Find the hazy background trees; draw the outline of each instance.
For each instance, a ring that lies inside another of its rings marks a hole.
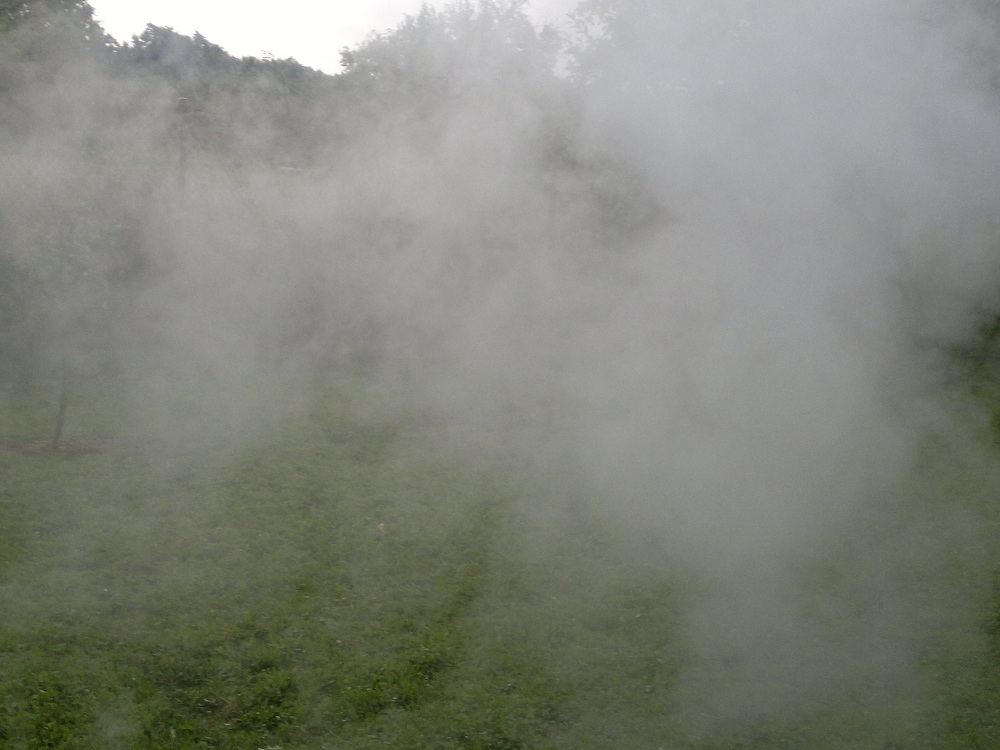
[[[903,69],[921,64],[930,72],[924,102],[963,72],[950,48],[928,43],[922,64],[909,45],[907,12],[871,13],[888,49],[880,68],[857,54],[836,58],[823,43],[796,49],[800,24],[848,24],[836,7],[816,16],[734,0],[704,6],[636,0],[583,0],[572,13],[566,35],[531,24],[521,0],[466,1],[424,9],[343,52],[344,71],[329,77],[289,60],[235,59],[209,40],[152,25],[125,45],[107,39],[86,3],[36,1],[3,4],[0,58],[0,124],[5,212],[0,260],[7,270],[5,372],[39,373],[42,361],[101,358],[103,374],[170,340],[193,359],[214,360],[220,338],[241,372],[252,371],[260,358],[289,362],[290,347],[309,353],[362,350],[447,370],[455,360],[492,380],[502,370],[488,348],[469,345],[509,326],[554,340],[502,359],[511,367],[528,369],[521,355],[550,374],[562,366],[553,355],[588,315],[585,297],[625,281],[628,259],[646,255],[667,227],[693,227],[686,217],[721,206],[736,223],[771,214],[778,195],[803,196],[803,175],[821,174],[841,185],[816,203],[843,202],[864,189],[899,196],[898,212],[914,196],[900,190],[915,159],[864,159],[875,131],[915,151],[948,112],[965,112],[976,143],[985,127],[977,111],[932,106],[913,119],[892,102],[908,84]],[[922,5],[942,13],[937,33],[973,18],[975,2]],[[942,161],[958,181],[970,148],[957,155],[943,149]],[[820,88],[795,100],[786,90],[815,84]],[[986,55],[990,31],[972,36]]]

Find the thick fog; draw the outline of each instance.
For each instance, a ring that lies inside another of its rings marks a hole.
[[[890,539],[860,534],[892,493],[919,493],[920,443],[930,431],[950,435],[967,465],[984,474],[995,471],[963,434],[944,393],[953,374],[949,351],[970,336],[999,289],[996,213],[1000,189],[1000,119],[993,77],[998,33],[973,3],[953,2],[623,2],[611,22],[578,10],[575,43],[563,57],[540,51],[538,70],[487,54],[496,39],[471,35],[478,45],[430,47],[434,97],[400,83],[372,84],[384,104],[317,107],[311,161],[225,161],[194,145],[193,128],[220,134],[240,153],[269,149],[282,134],[226,116],[249,108],[185,113],[174,90],[151,80],[116,79],[104,70],[58,71],[21,86],[0,156],[3,237],[21,263],[41,262],[52,283],[49,362],[68,362],[80,378],[97,377],[85,321],[100,319],[101,350],[113,352],[111,370],[165,430],[183,430],[183,419],[155,405],[166,389],[214,383],[213,402],[245,437],[260,429],[261,403],[244,401],[243,383],[333,366],[415,385],[477,442],[509,444],[535,461],[571,465],[595,512],[619,533],[640,535],[657,565],[702,576],[706,593],[686,614],[682,629],[696,656],[682,674],[677,709],[696,724],[770,716],[855,692],[893,703],[919,699],[909,672],[921,639],[967,621],[933,576],[959,545],[977,545],[975,524],[965,511],[932,510]],[[53,227],[50,206],[103,201],[100,215],[121,214],[116,251],[94,262],[121,265],[122,283],[104,292],[75,258],[109,240],[95,228],[93,242],[59,239],[91,232],[84,221]],[[838,582],[810,597],[801,591],[805,562],[838,557]],[[533,510],[546,535],[560,510]],[[546,64],[565,68],[559,78],[536,75]],[[350,76],[330,95],[355,96]],[[906,571],[926,576],[920,592]]]
[[[802,529],[834,518],[865,487],[898,471],[916,433],[914,399],[941,374],[938,348],[968,330],[974,311],[995,293],[996,257],[989,240],[996,194],[996,120],[993,102],[976,94],[978,71],[957,53],[970,45],[962,19],[933,16],[934,8],[865,10],[833,5],[821,12],[790,9],[731,18],[729,43],[712,45],[698,26],[676,44],[691,51],[653,55],[644,79],[641,57],[624,74],[643,83],[657,70],[680,70],[675,81],[617,88],[593,104],[596,137],[619,138],[616,148],[644,169],[672,215],[662,228],[632,250],[635,281],[600,342],[615,371],[593,387],[610,412],[595,451],[603,456],[616,450],[646,471],[651,493],[639,512],[662,515],[698,547],[730,552],[794,540]],[[614,116],[621,111],[642,113],[626,122]],[[663,487],[676,488],[672,501],[663,501]],[[636,93],[636,103],[620,101],[623,91]],[[707,61],[697,52],[713,50]]]
[[[952,4],[760,3],[673,3],[623,19],[622,44],[595,61],[583,136],[636,166],[667,215],[623,251],[617,282],[596,282],[580,297],[601,311],[569,350],[585,410],[575,423],[587,459],[607,485],[608,516],[640,529],[656,528],[672,550],[685,549],[719,575],[716,601],[691,621],[691,637],[706,657],[689,710],[710,720],[809,707],[856,689],[882,707],[910,700],[912,653],[951,607],[932,572],[950,550],[977,548],[975,524],[955,509],[928,538],[856,540],[860,509],[919,463],[917,444],[927,429],[943,429],[943,414],[931,396],[948,376],[944,351],[972,329],[977,310],[995,301],[998,264],[994,234],[999,171],[996,100],[985,91],[994,30]],[[856,555],[845,587],[800,599],[801,564],[843,533],[841,554]],[[919,571],[920,592],[902,571]]]

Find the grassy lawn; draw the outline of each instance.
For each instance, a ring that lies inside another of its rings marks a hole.
[[[889,621],[899,628],[885,674],[915,675],[920,689],[895,691],[898,681],[873,668],[841,689],[809,691],[824,678],[809,679],[786,711],[694,721],[687,691],[710,690],[705,705],[714,704],[729,674],[757,674],[725,661],[747,659],[738,649],[717,659],[692,647],[690,612],[701,611],[713,585],[649,541],[599,523],[571,470],[513,447],[484,445],[453,429],[408,390],[331,377],[326,381],[227,400],[221,392],[194,402],[174,392],[150,406],[86,389],[72,394],[64,451],[44,450],[54,407],[47,394],[7,388],[0,403],[0,742],[3,748],[482,748],[990,748],[1000,746],[1000,610],[995,499],[998,476],[986,426],[978,449],[946,434],[929,436],[914,474],[873,502],[853,533],[802,558],[787,584],[800,618],[829,640],[833,676],[841,663],[885,654],[854,647]],[[1000,400],[984,378],[976,402],[988,413]],[[877,579],[892,593],[895,610],[886,615],[876,587],[857,583]],[[267,412],[235,407],[266,400],[281,403]],[[760,652],[779,661],[784,647],[771,643]]]

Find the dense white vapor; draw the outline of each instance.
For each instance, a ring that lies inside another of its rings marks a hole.
[[[586,80],[577,149],[613,159],[636,178],[636,201],[653,205],[633,222],[615,214],[575,213],[580,186],[527,181],[519,160],[531,159],[535,117],[496,119],[459,108],[430,147],[391,139],[350,183],[370,186],[384,213],[405,223],[396,272],[372,282],[391,350],[425,376],[455,413],[489,431],[510,430],[531,454],[574,455],[582,478],[596,486],[594,506],[613,526],[658,537],[665,551],[706,572],[716,588],[685,623],[694,651],[703,658],[682,679],[693,721],[707,723],[780,715],[856,694],[898,697],[885,703],[887,716],[918,699],[913,660],[924,637],[954,622],[918,616],[925,607],[954,614],[964,611],[941,592],[936,565],[947,565],[943,540],[975,539],[974,522],[959,512],[935,521],[917,521],[905,543],[874,538],[854,549],[854,524],[918,466],[921,436],[947,423],[933,399],[947,379],[946,351],[973,331],[980,309],[996,303],[1000,272],[995,213],[1000,194],[1000,119],[981,59],[997,42],[964,6],[941,3],[720,3],[624,4],[616,26],[577,71]],[[796,570],[840,544],[858,558],[851,587],[810,590]],[[928,589],[918,594],[885,582],[907,567],[925,574]],[[857,615],[856,602],[873,599],[882,604]]]
[[[979,59],[968,53],[997,45],[995,34],[955,5],[936,3],[823,3],[666,4],[658,14],[623,15],[590,62],[589,137],[640,170],[659,195],[670,218],[623,252],[624,287],[597,281],[585,296],[606,307],[575,348],[589,407],[577,423],[586,455],[607,489],[607,516],[636,529],[658,528],[672,550],[684,549],[719,576],[718,599],[692,617],[690,634],[705,659],[704,674],[692,669],[689,704],[702,722],[781,713],[854,689],[892,692],[888,685],[912,682],[907,670],[920,637],[906,628],[928,602],[882,585],[883,567],[927,565],[919,532],[904,546],[886,550],[876,538],[865,551],[880,562],[859,568],[855,597],[878,596],[879,611],[814,619],[794,573],[796,562],[845,532],[862,507],[917,463],[915,446],[932,419],[923,399],[943,382],[942,350],[971,331],[978,310],[996,302],[1000,267],[995,214],[1000,196],[1000,118]],[[974,539],[971,522],[952,515],[953,541]],[[929,573],[927,599],[940,595]]]
[[[592,135],[645,173],[670,213],[669,222],[627,253],[632,282],[598,339],[611,375],[595,385],[597,402],[608,401],[604,429],[593,429],[600,451],[634,456],[659,489],[665,524],[684,526],[688,518],[725,548],[757,545],[808,515],[846,499],[904,458],[910,428],[901,423],[907,402],[933,374],[933,348],[965,333],[976,309],[996,296],[998,260],[992,233],[1000,180],[996,102],[979,86],[973,62],[964,56],[972,29],[960,18],[932,15],[933,6],[827,4],[816,10],[792,4],[719,3],[634,24],[628,49],[609,51],[591,99]],[[720,8],[731,10],[729,27],[718,23]],[[663,79],[664,70],[684,81],[683,88]]]
[[[980,311],[998,302],[1000,263],[996,215],[1000,194],[1000,110],[989,67],[1000,36],[964,2],[720,1],[701,3],[629,0],[569,68],[574,79],[549,80],[501,60],[470,68],[466,49],[427,53],[433,75],[365,80],[356,99],[348,87],[314,127],[332,143],[309,165],[212,160],[184,141],[174,93],[56,77],[52,87],[24,87],[24,129],[0,143],[0,197],[13,207],[6,231],[23,256],[77,252],[44,225],[48,199],[68,205],[77,195],[64,154],[88,154],[82,175],[121,200],[149,265],[116,304],[115,355],[137,393],[209,381],[229,400],[243,437],[252,437],[260,409],[236,385],[337,362],[432,393],[457,430],[516,448],[536,463],[569,466],[591,507],[609,526],[653,540],[657,563],[697,576],[706,594],[684,611],[678,628],[694,655],[680,670],[677,706],[695,724],[710,726],[813,709],[824,702],[876,701],[895,687],[911,685],[921,642],[965,616],[938,574],[977,532],[970,511],[935,507],[889,534],[879,532],[886,495],[920,492],[921,442],[928,431],[958,431],[939,394],[948,381],[948,349],[974,332]],[[972,472],[992,478],[995,470],[975,449],[954,437]],[[92,114],[113,89],[124,102],[115,117]],[[267,144],[270,125],[254,123],[240,142]],[[901,702],[917,701],[919,691],[900,690]],[[204,117],[226,120],[224,105]],[[179,416],[158,415],[176,429]]]

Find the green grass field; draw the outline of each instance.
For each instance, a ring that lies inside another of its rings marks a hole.
[[[683,623],[712,585],[645,539],[599,522],[570,466],[506,445],[487,445],[453,429],[411,391],[331,376],[329,380],[226,399],[223,391],[193,401],[174,391],[144,404],[83,387],[72,394],[63,451],[46,450],[54,407],[50,393],[3,389],[0,420],[0,747],[15,748],[472,748],[496,750],[527,748],[1000,748],[1000,600],[998,594],[997,478],[988,423],[1000,400],[988,376],[978,378],[976,394],[956,394],[981,442],[976,449],[948,434],[928,435],[914,473],[870,506],[855,535],[802,561],[791,585],[811,623],[880,622],[877,590],[856,588],[855,579],[883,575],[887,589],[906,592],[898,621],[908,669],[922,689],[891,694],[876,679],[790,703],[787,712],[690,722],[691,702],[682,692],[704,657],[689,648]],[[890,563],[865,553],[892,539]],[[267,400],[270,410],[238,408]],[[726,665],[706,665],[725,680]]]

